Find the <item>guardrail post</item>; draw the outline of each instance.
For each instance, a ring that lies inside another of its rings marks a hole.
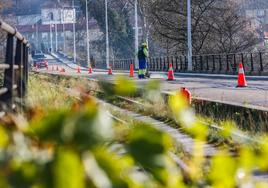
[[[211,71],[215,71],[216,70],[215,63],[215,57],[216,56],[212,55],[213,66],[213,70]]]
[[[156,63],[155,61],[156,65],[156,72],[158,69],[158,58],[155,59]]]
[[[209,58],[210,57],[206,56],[206,66],[207,64],[206,70],[209,71]]]
[[[253,62],[254,64],[253,59],[253,54],[252,53],[250,54],[251,58],[250,56],[251,60],[251,72],[255,71],[254,70],[254,66]]]
[[[157,70],[156,69],[155,58],[152,59],[153,67],[153,71]]]
[[[162,71],[163,70],[162,57],[159,58],[160,62],[160,69],[158,70]]]
[[[173,56],[169,58],[171,58],[172,69],[173,68],[174,70],[174,59],[173,61],[174,57]]]
[[[188,57],[184,56],[184,60],[185,64],[184,70],[186,71],[188,66],[187,58]]]
[[[183,63],[182,56],[180,56],[180,71],[182,71]]]
[[[194,56],[194,62],[193,69],[194,71],[198,70],[197,63],[197,56]]]
[[[227,68],[226,66],[226,70],[228,73],[230,69],[229,64],[229,57],[230,56],[226,55],[226,64]]]
[[[176,71],[179,71],[178,66],[178,57],[176,55],[175,59],[176,57],[175,61],[176,65]]]
[[[150,56],[148,59],[148,70],[151,71],[152,69],[152,60]]]
[[[234,59],[233,70],[234,74],[237,70],[237,65],[236,58],[236,54],[234,54]],[[245,71],[245,68],[244,69]]]
[[[219,55],[219,71],[222,71],[222,64],[221,55]]]
[[[166,71],[166,59],[167,58],[163,57],[163,62],[164,66],[163,67],[163,71]]]
[[[0,97],[0,101],[4,104],[4,102],[7,106],[8,110],[12,110],[13,108],[13,93],[14,75],[14,60],[13,56],[14,46],[14,39],[12,34],[8,34],[7,36],[6,55],[6,64],[9,64],[9,69],[6,69],[4,73],[4,87],[7,88],[8,91]]]
[[[23,49],[22,50],[23,70],[22,89],[23,87],[22,92],[22,97],[25,97],[26,95],[27,90],[28,78],[28,48],[26,44],[23,44],[22,47]]]
[[[24,92],[22,91],[23,89],[23,85],[22,81],[23,79],[22,64],[23,59],[22,55],[23,55],[22,49],[23,51],[22,45],[22,41],[21,41],[18,39],[17,38],[16,45],[16,51],[15,60],[15,64],[18,65],[18,70],[16,70],[15,78],[17,86],[18,97],[20,101],[19,102],[21,106],[23,102],[22,100],[23,96],[22,94]]]
[[[203,58],[200,54],[200,70],[203,71]]]
[[[260,72],[263,72],[263,67],[262,54],[263,53],[259,52],[260,64]]]
[[[157,57],[158,65],[158,71],[161,70],[161,57],[159,57],[158,59]]]

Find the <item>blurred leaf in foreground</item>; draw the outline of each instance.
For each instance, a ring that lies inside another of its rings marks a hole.
[[[10,164],[11,170],[11,174],[9,178],[9,181],[12,186],[17,187],[29,187],[33,185],[37,179],[38,175],[38,167],[35,163],[31,161],[27,162],[23,162],[15,160],[12,160]]]
[[[93,147],[96,147],[103,143],[112,139],[114,134],[112,125],[112,121],[109,115],[102,108],[95,106],[88,106],[83,110],[79,110],[66,119],[66,123],[62,132],[63,139],[68,143],[72,143],[76,145],[80,150],[86,150]]]
[[[38,136],[38,138],[44,141],[54,142],[63,143],[63,141],[60,135],[61,135],[61,131],[65,123],[65,119],[71,114],[69,110],[53,110],[55,111],[51,111],[46,115],[38,121],[35,121],[31,123],[30,130],[28,131],[32,132]]]
[[[226,152],[220,151],[222,152],[220,152],[212,158],[212,164],[209,175],[209,178],[212,182],[212,187],[217,188],[231,188],[236,186],[236,180],[235,178],[237,165],[235,160]]]
[[[126,156],[120,156],[105,149],[100,147],[93,151],[93,153],[87,155],[85,162],[87,173],[92,181],[94,182],[97,187],[126,188],[130,187],[131,188],[136,188],[140,187],[138,183],[133,180],[130,176],[130,173],[133,167],[133,161],[130,157]]]
[[[57,151],[55,159],[53,163],[53,171],[52,176],[53,174],[52,180],[53,178],[53,184],[55,188],[84,188],[85,186],[85,177],[84,170],[79,154],[71,150],[64,148],[62,148]]]
[[[83,104],[74,103],[72,110],[57,110],[51,111],[46,115],[38,122],[33,122],[31,127],[33,132],[43,141],[54,142],[58,144],[63,144],[76,145],[78,149],[82,150],[86,150],[91,147],[95,147],[104,142],[112,138],[113,134],[112,123],[111,118],[107,114],[107,112],[97,106],[96,103],[91,102],[89,101],[83,101]]]
[[[132,80],[130,80],[122,76],[118,76],[116,79],[115,84],[115,93],[118,95],[127,96],[135,94],[136,90],[136,86],[134,81]]]
[[[5,129],[0,125],[0,149],[2,149],[6,147],[8,145],[9,141],[9,136]]]
[[[127,147],[130,153],[137,163],[142,165],[145,169],[149,170],[157,181],[161,184],[166,187],[177,187],[180,183],[181,176],[176,166],[170,159],[168,156],[168,152],[172,145],[172,139],[165,133],[154,128],[149,125],[141,124],[136,124],[130,132],[129,141]]]

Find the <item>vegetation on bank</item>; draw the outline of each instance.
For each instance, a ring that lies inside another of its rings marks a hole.
[[[23,115],[8,115],[1,119],[0,134],[0,163],[1,167],[0,178],[0,187],[55,187],[60,188],[105,187],[171,187],[243,187],[247,185],[254,187],[267,187],[268,183],[261,181],[254,181],[254,172],[267,172],[268,168],[268,139],[266,135],[261,137],[262,142],[254,148],[246,146],[240,148],[237,157],[232,157],[226,149],[220,150],[211,160],[204,157],[202,147],[207,138],[208,129],[198,122],[195,116],[180,95],[173,96],[169,101],[170,110],[177,122],[190,132],[195,139],[195,144],[192,154],[188,159],[189,173],[186,178],[169,154],[173,149],[173,142],[169,135],[151,126],[140,123],[125,125],[112,121],[106,110],[97,103],[95,99],[86,93],[90,93],[88,83],[80,80],[52,78],[47,76],[31,75],[28,99],[28,107]],[[135,91],[135,85],[118,78],[118,86],[110,87],[110,94],[128,95]],[[225,130],[224,136],[229,136],[230,132]],[[153,92],[152,87],[148,87],[148,92]]]

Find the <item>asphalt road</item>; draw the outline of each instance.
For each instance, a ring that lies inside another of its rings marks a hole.
[[[155,79],[160,81],[162,84],[162,90],[171,92],[178,91],[181,87],[185,87],[189,89],[194,97],[197,97],[209,100],[218,101],[225,103],[229,103],[233,104],[266,110],[268,111],[268,77],[248,77],[247,81],[249,86],[245,88],[237,88],[237,76],[216,75],[194,74],[175,74],[175,81],[167,81],[167,73],[152,72],[151,79],[142,80],[134,79],[141,85],[149,80]],[[82,73],[78,74],[73,65],[63,64],[52,61],[49,63],[50,67],[48,71],[52,73],[51,69],[54,64],[54,70],[56,66],[65,68],[66,73],[61,73],[54,71],[53,73],[59,74],[74,75],[78,75],[85,76],[89,78],[113,80],[117,75],[128,75],[128,72],[122,72],[114,71],[114,76],[108,76],[106,70],[94,70],[94,74],[90,75],[88,73],[85,69],[82,69]],[[44,69],[40,71],[47,71]]]

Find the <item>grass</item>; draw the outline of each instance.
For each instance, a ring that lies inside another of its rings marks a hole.
[[[156,101],[151,102],[141,97],[134,98],[130,98],[144,105],[140,105],[122,100],[115,96],[113,97],[109,96],[105,96],[101,94],[99,97],[106,100],[111,103],[122,108],[137,112],[147,116],[149,116],[166,123],[175,128],[179,129],[184,132],[184,128],[179,125],[174,119],[174,117],[167,104],[163,99]],[[231,135],[227,137],[222,135],[220,131],[209,127],[207,138],[207,142],[216,146],[219,147],[229,148],[231,152],[232,151],[237,151],[241,146],[241,144],[248,144],[254,147],[254,143],[241,141],[236,140],[235,141]],[[198,122],[203,122],[208,124],[204,126],[209,126],[209,124],[216,124],[220,126],[220,127],[224,127],[229,122],[233,121],[220,121],[209,118],[200,115],[196,115]],[[251,132],[245,132],[241,130],[235,128],[235,123],[233,123],[233,129],[241,132],[242,134],[249,135],[253,138],[259,135]]]
[[[37,75],[33,74],[30,76],[29,87],[30,89],[28,95],[27,103],[29,107],[33,107],[40,106],[46,111],[53,109],[70,108],[74,101],[76,101],[79,94],[76,95],[66,91],[66,88],[72,88],[86,92],[93,96],[104,96],[95,91],[101,90],[96,82],[89,82],[86,80],[81,81],[76,79],[66,78],[65,79],[43,75]],[[104,108],[114,116],[128,123],[124,124],[115,121],[114,128],[117,142],[121,143],[125,141],[129,130],[131,128],[129,125],[135,126],[135,124],[141,123],[128,116],[108,106]],[[137,112],[147,112],[145,115],[156,117],[166,118],[168,114],[165,102],[162,100],[161,102],[152,104],[152,103],[147,102],[144,104],[146,107],[144,111],[138,106],[133,106]],[[172,148],[172,152],[185,160],[189,160],[189,154],[185,153],[182,146],[174,144]],[[116,103],[113,96],[109,98]],[[138,98],[138,100],[144,101],[142,99]],[[128,104],[127,103],[123,105],[121,107]]]
[[[63,108],[69,108],[76,99],[77,95],[80,95],[80,91],[85,90],[87,86],[87,83],[85,79],[78,80],[73,78],[65,78],[53,77],[45,75],[34,74],[30,74],[29,81],[27,100],[27,106],[31,108],[36,107],[41,107],[46,110],[56,109]],[[93,84],[91,89],[96,88]]]
[[[143,106],[133,104],[122,100],[110,95],[106,96],[101,93],[95,92],[100,90],[98,83],[93,81],[89,82],[84,79],[80,80],[69,78],[61,78],[42,75],[34,75],[34,74],[30,76],[30,87],[27,103],[29,107],[35,107],[39,106],[47,110],[57,108],[61,108],[63,107],[70,108],[72,103],[76,100],[76,96],[79,95],[79,90],[86,92],[93,96],[99,97],[108,101],[109,102],[122,108],[128,109],[154,118],[162,121],[169,124],[174,127],[184,131],[182,127],[178,124],[177,124],[164,99],[160,97],[156,100],[151,100],[146,97],[147,95],[142,96],[144,97],[136,97],[131,99],[139,102],[143,104]],[[235,149],[239,145],[230,137],[226,138],[221,136],[218,131],[214,129],[210,129],[209,132],[208,139],[207,137],[208,143],[214,144],[218,146],[231,146]],[[205,122],[209,124],[215,123],[221,126],[225,124],[225,121],[219,121],[212,118],[208,118],[197,114],[197,119],[201,122]],[[124,121],[129,121],[129,117],[125,116],[122,114],[118,114],[111,109],[109,111],[116,114],[116,116],[120,116]],[[71,91],[67,91],[66,88],[75,88]],[[254,134],[250,133],[251,136],[255,136]]]

